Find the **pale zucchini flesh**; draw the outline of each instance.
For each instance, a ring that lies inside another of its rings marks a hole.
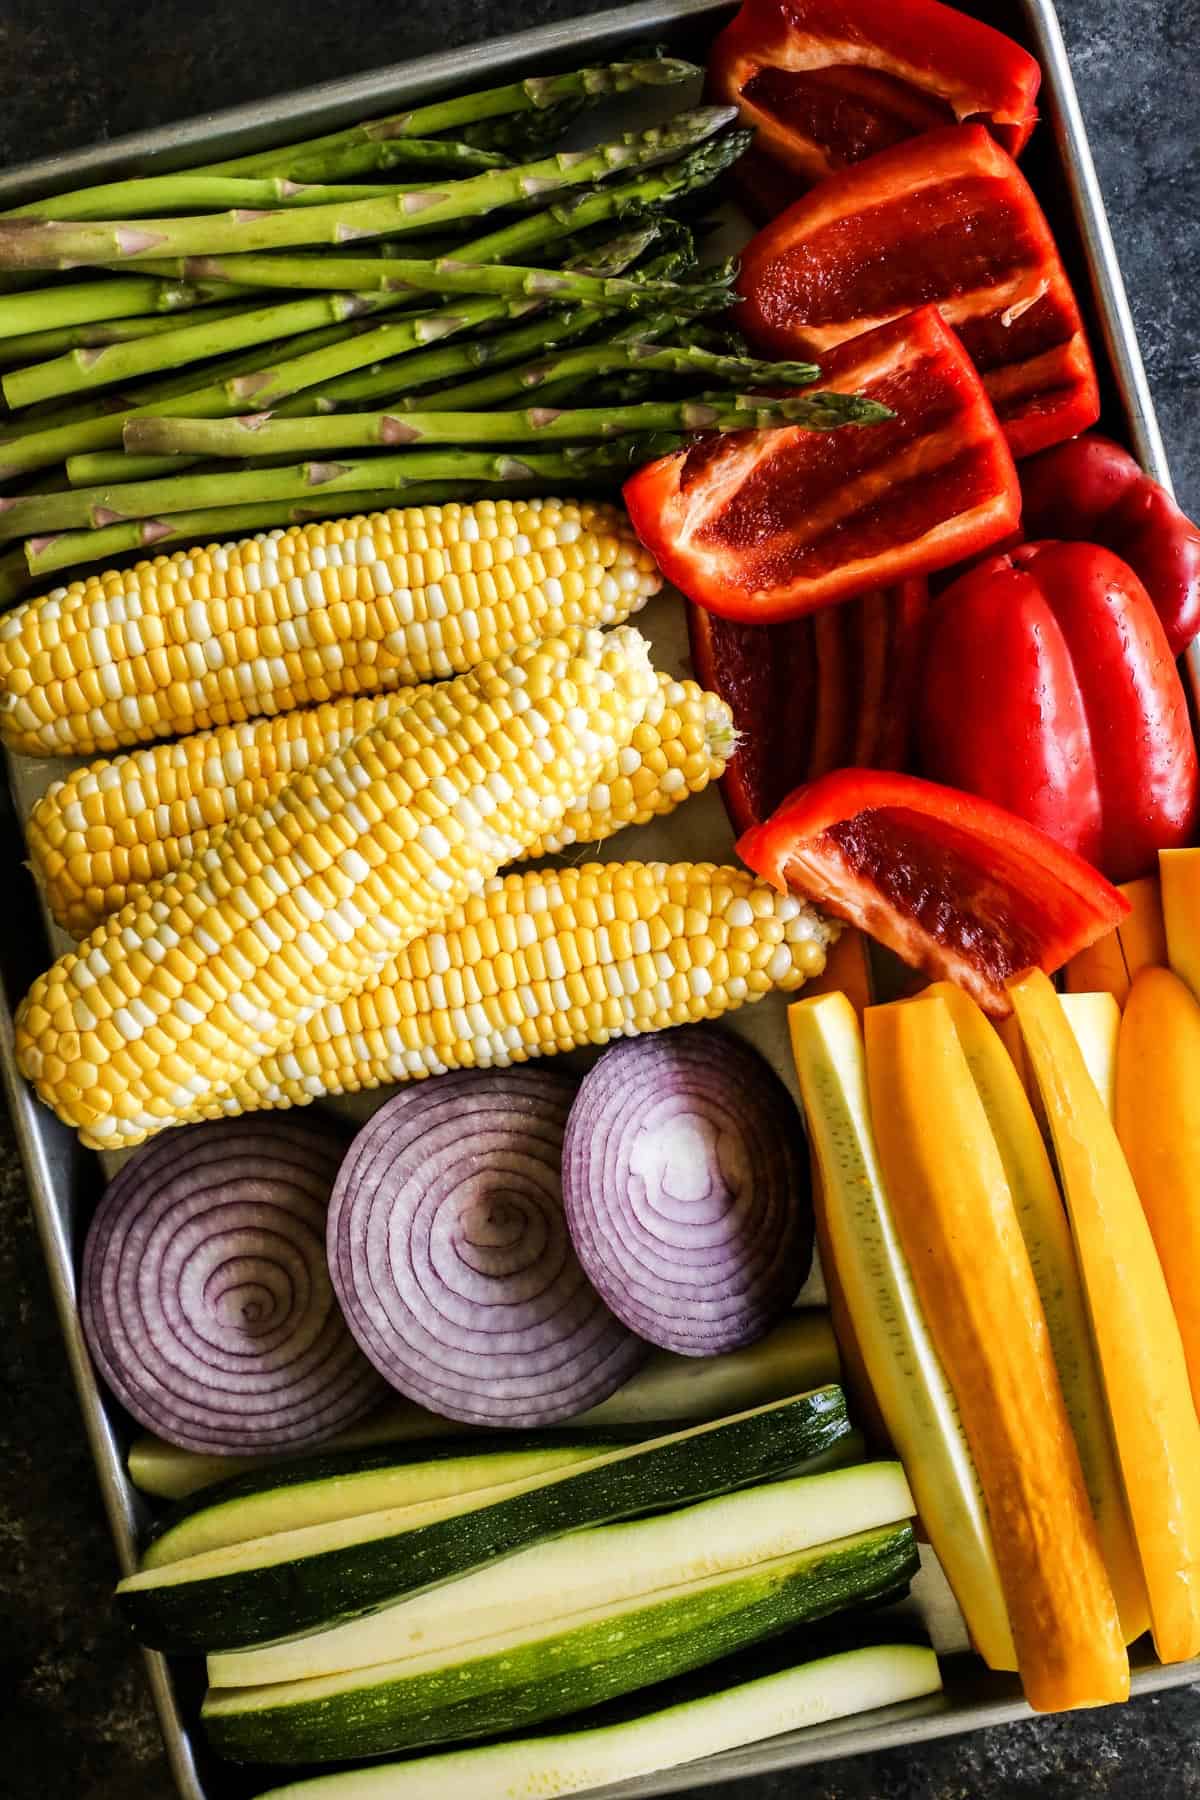
[[[861,1028],[847,998],[833,993],[788,1008],[793,1050],[810,1136],[820,1165],[826,1217],[839,1277],[871,1384],[889,1433],[910,1480],[919,1515],[966,1620],[976,1648],[992,1668],[1015,1670],[1016,1658],[984,1501],[954,1396],[930,1338],[896,1228],[878,1160],[867,1095]]]
[[[615,1394],[564,1425],[574,1431],[664,1430],[672,1426],[709,1421],[840,1380],[838,1352],[828,1314],[819,1308],[795,1312],[754,1345],[705,1360],[657,1350]],[[129,1477],[143,1493],[176,1501],[216,1483],[256,1471],[269,1472],[290,1456],[217,1457],[184,1450],[144,1433],[129,1448]],[[328,1442],[315,1455],[355,1448],[462,1436],[462,1427],[406,1402],[395,1400],[377,1414]],[[555,1436],[564,1427],[548,1427]]]
[[[566,1531],[692,1502],[803,1468],[812,1457],[827,1453],[851,1431],[841,1389],[830,1387],[598,1457],[583,1465],[498,1488],[263,1537],[134,1574],[117,1587],[119,1604],[141,1640],[158,1648],[206,1652],[247,1646],[363,1614],[402,1596],[456,1578],[485,1563]]]
[[[239,1477],[189,1503],[166,1520],[143,1554],[142,1568],[149,1569],[275,1533],[391,1509],[442,1500],[523,1481],[606,1454],[620,1443],[612,1434],[584,1443],[575,1433],[554,1438],[525,1436],[514,1441],[436,1440],[402,1454],[398,1448],[352,1451],[318,1457]]]
[[[780,1557],[725,1575],[694,1582],[523,1632],[509,1631],[469,1646],[466,1652],[427,1656],[316,1679],[262,1687],[212,1690],[201,1714],[214,1750],[234,1760],[261,1762],[318,1762],[368,1756],[510,1731],[603,1702],[719,1659],[777,1633],[858,1605],[898,1597],[920,1565],[912,1527],[901,1523]]]
[[[549,1800],[701,1760],[718,1753],[822,1723],[936,1695],[942,1689],[937,1659],[929,1645],[885,1642],[840,1651],[665,1707],[646,1695],[647,1710],[618,1723],[422,1757],[410,1761],[318,1777],[272,1789],[262,1800]]]
[[[681,1533],[672,1515],[585,1530],[531,1548],[438,1589],[333,1628],[246,1651],[219,1653],[208,1658],[208,1677],[212,1688],[265,1685],[360,1669],[417,1655],[447,1653],[501,1632],[541,1627],[579,1612],[720,1575],[827,1541],[831,1535],[848,1536],[910,1517],[915,1507],[899,1463],[879,1462],[786,1480],[688,1508],[689,1530]]]

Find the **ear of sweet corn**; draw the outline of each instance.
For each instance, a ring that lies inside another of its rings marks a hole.
[[[217,842],[163,881],[153,883],[36,982],[18,1012],[16,1039],[21,1069],[60,1117],[100,1148],[134,1144],[164,1126],[205,1116],[210,1101],[292,1037],[319,1006],[343,1002],[416,936],[429,930],[546,830],[630,739],[656,683],[644,638],[626,626],[608,635],[585,630],[520,651],[502,671],[488,665],[438,688],[292,779],[273,798],[227,828]]]
[[[290,1105],[461,1068],[500,1066],[677,1025],[712,1019],[775,990],[793,991],[824,969],[826,951],[840,928],[791,895],[783,895],[739,867],[633,862],[514,873],[491,880],[433,931],[413,941],[350,998],[318,1009],[291,1041],[235,1083],[209,1116]]]
[[[216,830],[275,795],[289,777],[344,746],[376,721],[401,711],[426,691],[418,688],[383,695],[334,701],[324,706],[250,721],[135,751],[79,770],[52,785],[30,814],[26,835],[34,867],[55,919],[77,937],[86,936],[101,919],[120,909],[137,889],[170,873],[209,844]],[[735,742],[731,712],[725,701],[690,682],[660,675],[640,725],[587,793],[575,796],[559,824],[526,853],[537,857],[576,843],[598,843],[622,828],[664,814],[720,776]]]
[[[551,500],[488,501],[402,509],[264,534],[238,543],[200,548],[80,580],[15,608],[0,621],[0,730],[10,747],[33,754],[91,754],[326,701],[449,677],[576,626],[619,623],[640,607],[662,582],[622,512],[608,504]]]

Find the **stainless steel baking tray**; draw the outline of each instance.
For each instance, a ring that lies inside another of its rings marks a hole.
[[[657,38],[698,62],[732,8],[718,0],[646,0],[638,4],[374,72],[0,173],[0,208],[82,184],[220,158],[317,133],[411,104],[422,97],[620,54],[630,44]],[[35,1101],[13,1065],[12,1008],[56,943],[31,881],[13,877],[0,944],[0,1068],[29,1182],[31,1200],[121,1570],[131,1570],[147,1507],[124,1473],[129,1421],[99,1388],[80,1332],[75,1273],[84,1230],[105,1175],[99,1158],[79,1148],[72,1135]],[[1104,386],[1105,426],[1164,484],[1170,477],[1052,0],[967,0],[966,9],[1021,38],[1042,63],[1042,122],[1022,163],[1046,207],[1086,310]],[[963,1627],[935,1565],[919,1577],[915,1594],[945,1655],[946,1692],[934,1700],[790,1735],[602,1791],[613,1799],[693,1792],[713,1783],[1006,1722],[1028,1715],[1014,1678],[988,1675],[964,1650]],[[201,1677],[194,1666],[146,1653],[146,1667],[176,1785],[183,1800],[235,1800],[264,1786],[208,1758],[194,1722]],[[690,802],[673,821],[622,837],[622,855],[729,855],[732,843],[715,793]],[[14,871],[26,860],[19,819],[51,775],[51,765],[11,758],[0,791],[0,854]],[[769,1000],[733,1020],[791,1078],[781,1007]],[[644,617],[660,663],[681,663],[687,655],[677,607],[657,601]],[[1197,1664],[1162,1669],[1148,1650],[1135,1657],[1134,1692],[1142,1694],[1196,1680]]]

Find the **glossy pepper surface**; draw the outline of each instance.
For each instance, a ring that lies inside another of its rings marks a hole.
[[[1115,552],[1135,571],[1155,605],[1173,655],[1178,657],[1200,630],[1200,527],[1183,513],[1169,492],[1141,468],[1127,450],[1099,433],[1089,433],[1034,458],[1021,469],[1024,529],[1029,538],[1052,537],[1076,539],[1100,544]]]
[[[915,137],[831,178],[773,219],[745,248],[739,278],[738,323],[757,349],[773,356],[825,355],[831,347],[918,306],[934,303],[957,332],[982,378],[1015,456],[1024,457],[1086,429],[1099,417],[1099,387],[1078,307],[1041,206],[1014,161],[982,125],[955,127]]]
[[[738,105],[744,122],[757,130],[757,146],[810,184],[913,135],[969,118],[984,120],[1000,142],[1015,155],[1026,143],[1035,123],[1040,72],[1035,59],[1004,34],[937,0],[748,0],[715,42],[709,59],[710,87],[715,97]]]
[[[665,574],[690,600],[726,617],[764,624],[785,619],[964,560],[1007,537],[1019,522],[1019,488],[1015,467],[989,400],[962,346],[934,307],[926,307],[834,349],[822,359],[822,387],[860,393],[889,407],[894,416],[886,422],[822,432],[791,428],[722,434],[648,463],[625,483],[624,497],[634,528]]]
[[[737,852],[750,868],[777,887],[807,896],[829,912],[850,922],[935,979],[952,979],[994,1017],[1006,1016],[1013,1006],[1004,983],[1030,967],[1052,971],[1119,923],[1130,908],[1123,896],[1082,859],[993,802],[906,774],[845,768],[793,792],[768,820],[740,838]]]
[[[1197,754],[1180,677],[1149,595],[1129,566],[1103,547],[1065,542],[1027,543],[979,564],[941,594],[931,613],[923,675],[920,730],[922,765],[927,773],[1005,805],[1119,882],[1154,873],[1159,849],[1184,846],[1195,838],[1200,800]]]

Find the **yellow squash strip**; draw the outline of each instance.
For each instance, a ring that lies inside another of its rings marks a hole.
[[[881,1172],[868,1103],[861,1028],[847,996],[834,994],[794,1004],[788,1009],[792,1048],[811,1141],[820,1169],[825,1241],[888,1435],[905,1466],[922,1524],[944,1569],[977,1648],[991,1668],[1015,1669],[1016,1657],[984,1503],[952,1390],[926,1325],[893,1215],[893,1202]]]
[[[1159,852],[1159,874],[1168,964],[1200,999],[1200,849],[1165,850]]]
[[[1131,983],[1143,966],[1167,966],[1166,934],[1159,879],[1153,875],[1121,885],[1119,890],[1130,903],[1131,910],[1117,930],[1128,977]]]
[[[93,763],[53,783],[28,817],[27,836],[33,867],[57,923],[81,938],[151,881],[167,875],[208,846],[220,828],[273,797],[288,779],[321,758],[345,749],[356,735],[428,696],[428,687],[415,687],[242,722]],[[662,675],[633,737],[585,794],[575,797],[558,825],[525,852],[532,859],[574,844],[600,842],[621,829],[665,814],[720,776],[735,741],[730,710],[724,701],[689,682]]]
[[[528,647],[499,669],[487,665],[435,689],[399,717],[382,720],[339,752],[295,776],[277,795],[227,829],[216,845],[138,895],[35,983],[16,1017],[16,1048],[23,1072],[58,1115],[101,1148],[135,1144],[164,1126],[208,1116],[230,1085],[250,1075],[321,1007],[346,1002],[397,953],[441,921],[548,828],[630,739],[656,685],[645,640],[629,626],[608,635],[586,630]]]
[[[1130,981],[1121,947],[1119,933],[1115,928],[1072,958],[1063,969],[1063,984],[1067,993],[1104,991],[1112,994],[1119,1006],[1123,1006],[1129,991]]]
[[[1152,1232],[1182,1338],[1193,1398],[1200,1410],[1200,1058],[1200,1005],[1180,978],[1165,968],[1146,967],[1136,976],[1121,1024],[1117,1073],[1117,1131]]]
[[[1147,1591],[1156,1650],[1164,1663],[1200,1655],[1200,1428],[1191,1395],[1183,1345],[1152,1235],[1117,1136],[1047,976],[1033,971],[1009,986],[1049,1119]]]
[[[860,1019],[865,1010],[873,1001],[870,941],[866,934],[847,924],[828,953],[824,972],[808,984],[805,998],[839,992],[845,994]]]
[[[1068,1024],[1083,1056],[1084,1061],[1110,1116],[1115,1114],[1118,1043],[1122,1014],[1113,994],[1104,992],[1065,994],[1059,997]]]
[[[995,1030],[972,998],[949,982],[930,987],[922,998],[940,998],[948,1009],[1000,1157],[1045,1316],[1053,1355],[1126,1644],[1141,1636],[1149,1624],[1147,1597],[1127,1507],[1075,1254],[1055,1175],[1030,1102]],[[1116,1021],[1121,1016],[1111,995],[1087,996],[1104,1003]]]
[[[200,547],[85,578],[14,608],[0,622],[0,732],[9,747],[31,754],[91,754],[303,706],[459,674],[574,627],[621,623],[661,587],[661,577],[621,511],[602,503],[530,499],[405,508],[268,533],[231,544]]]
[[[869,1093],[881,1161],[925,1319],[954,1389],[985,1496],[1026,1698],[1039,1712],[1093,1705],[1127,1698],[1130,1675],[1119,1621],[1052,1355],[1046,1322],[1003,1163],[945,1000],[921,997],[907,1004],[869,1010],[865,1027]]]

